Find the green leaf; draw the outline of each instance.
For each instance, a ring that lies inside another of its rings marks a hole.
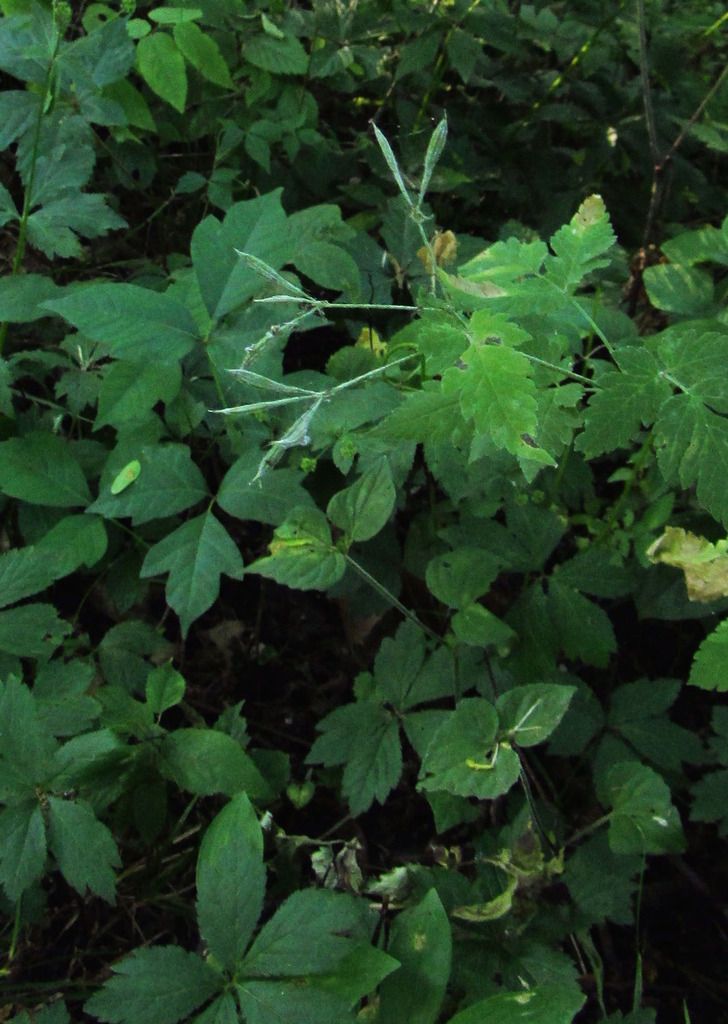
[[[375,799],[382,804],[399,780],[402,772],[402,756],[397,719],[378,704],[366,700],[337,708],[316,725],[322,735],[317,738],[306,760],[310,764],[345,765],[342,783],[342,791],[348,802],[352,815],[359,815],[370,808]]]
[[[199,796],[207,796],[220,793],[231,796],[244,791],[255,799],[268,799],[270,795],[269,787],[250,757],[232,737],[217,730],[209,729],[182,728],[166,735],[160,746],[162,758],[160,769],[165,776],[173,781],[181,788]]]
[[[197,956],[175,946],[140,948],[114,967],[114,975],[84,1006],[85,1011],[100,1020],[112,1024],[178,1024],[222,988],[223,980],[215,971]]]
[[[70,507],[87,504],[91,497],[83,471],[73,455],[70,444],[60,436],[44,431],[35,431],[20,437],[14,438],[0,443],[0,490],[12,497],[34,504],[55,507]]]
[[[39,667],[33,687],[33,696],[40,722],[53,736],[68,736],[87,731],[99,716],[100,708],[98,701],[88,695],[95,673],[95,665],[75,659],[66,662],[59,658]]]
[[[228,66],[215,40],[191,21],[176,23],[173,32],[175,42],[178,49],[189,63],[207,80],[224,88],[233,89],[234,85]]]
[[[184,112],[187,94],[187,78],[184,58],[170,35],[158,31],[150,34],[139,40],[137,44],[137,65],[141,75],[153,92],[172,106],[180,113]]]
[[[461,643],[478,647],[492,647],[508,649],[517,636],[514,630],[483,606],[479,604],[471,604],[464,607],[451,618],[451,626],[454,634]]]
[[[241,966],[239,976],[253,978],[289,978],[334,972],[350,950],[353,942],[369,939],[369,927],[367,906],[351,895],[315,889],[302,889],[289,896],[270,921],[265,924],[256,938]]]
[[[103,194],[79,193],[74,190],[69,194],[64,194],[46,202],[31,214],[27,222],[27,236],[30,244],[41,251],[50,259],[56,256],[64,258],[80,258],[83,251],[77,236],[92,238],[100,237],[110,231],[126,227],[128,223],[107,205]]]
[[[0,553],[0,607],[12,604],[47,588],[57,577],[56,568],[49,560],[46,554],[39,554],[33,546]]]
[[[568,657],[581,660],[588,664],[604,667],[608,664],[610,656],[616,651],[616,640],[610,619],[602,608],[575,590],[560,583],[557,577],[552,577],[548,584],[547,607],[561,648]]]
[[[56,578],[68,575],[82,566],[92,567],[98,563],[107,551],[108,541],[105,525],[99,517],[79,514],[64,517],[43,536],[35,545],[33,549],[37,558],[44,559]]]
[[[12,678],[0,688],[0,758],[10,767],[18,783],[26,782],[28,786],[19,785],[23,795],[34,795],[35,783],[45,783],[47,775],[52,771],[52,761],[57,745],[40,718],[32,693],[27,686]],[[3,793],[0,799],[7,799]]]
[[[113,837],[109,829],[98,820],[88,805],[80,801],[62,800],[49,795],[49,846],[66,880],[83,896],[87,889],[111,903],[115,903],[115,878],[113,868],[121,866],[121,860]]]
[[[141,467],[138,478],[123,490],[114,494],[111,489],[117,478],[119,471],[128,464],[123,453],[120,461],[116,455],[112,455],[103,472],[99,488],[99,496],[87,510],[109,518],[131,517],[134,526],[154,519],[168,517],[189,508],[209,496],[205,481],[199,469],[192,461],[189,448],[181,443],[142,447],[138,457]]]
[[[616,359],[620,372],[609,372],[599,376],[600,389],[592,396],[586,413],[584,431],[576,439],[576,448],[591,459],[605,452],[628,447],[643,426],[649,426],[657,416],[660,406],[671,395],[671,387],[660,375],[660,367],[652,353],[643,348],[629,348],[618,351]]]
[[[345,1024],[354,1024],[354,1019],[349,1010],[345,999],[336,994],[328,992],[313,984],[309,978],[296,978],[291,980],[269,981],[243,980],[236,986],[238,998],[246,1024]]]
[[[145,690],[146,701],[153,713],[159,715],[170,708],[180,703],[184,696],[186,685],[183,676],[169,663],[153,669],[148,675]]]
[[[391,928],[388,952],[399,961],[401,966],[385,980],[380,989],[379,1024],[399,1024],[405,1020],[409,1024],[435,1024],[450,976],[452,949],[451,929],[447,914],[434,887],[419,903],[399,914],[395,919]]]
[[[281,39],[275,39],[265,33],[259,33],[250,37],[243,46],[243,55],[245,59],[255,66],[274,73],[284,75],[288,74],[299,75],[305,74],[308,66],[308,56],[304,48],[298,39],[290,35],[286,35]]]
[[[567,863],[563,879],[579,909],[580,914],[586,915],[590,922],[603,922],[605,918],[617,924],[628,925],[634,923],[633,902],[642,861],[640,857],[614,853],[610,848],[606,833],[602,832],[589,838],[575,850]]]
[[[570,223],[559,229],[550,239],[550,245],[557,258],[548,257],[546,261],[546,271],[551,280],[563,290],[573,290],[587,274],[594,270],[608,265],[609,261],[604,255],[616,241],[603,200],[600,195],[592,195],[583,201]]]
[[[48,657],[62,642],[71,631],[71,625],[59,617],[56,608],[49,604],[26,604],[26,605],[0,612],[0,650],[23,657],[32,658]]]
[[[660,358],[671,379],[692,397],[698,397],[715,412],[728,413],[728,385],[725,381],[723,371],[728,359],[728,334],[701,330],[693,330],[681,325],[662,333],[656,347]]]
[[[357,293],[359,288],[360,272],[354,259],[342,246],[321,240],[315,240],[310,242],[296,253],[293,262],[299,271],[318,284],[333,291]]]
[[[506,743],[497,743],[498,717],[495,707],[482,698],[466,698],[450,713],[431,739],[422,762],[420,788],[426,790],[444,790],[454,795],[492,799],[508,791],[519,777],[520,763],[517,755]]]
[[[678,394],[667,400],[662,407],[656,426],[655,437],[658,465],[667,483],[686,489],[696,485],[697,500],[714,517],[728,528],[728,489],[724,486],[728,475],[728,420],[707,408],[700,399],[684,394]]]
[[[425,644],[423,631],[410,621],[405,621],[400,626],[395,637],[387,637],[382,641],[375,660],[374,673],[377,685],[385,697],[399,710],[403,710],[418,702],[410,697],[425,660]]]
[[[643,271],[644,285],[651,303],[659,309],[691,317],[708,316],[713,305],[713,282],[711,276],[706,271],[673,263],[650,266]]]
[[[147,362],[143,364],[118,360],[114,362],[103,378],[98,400],[98,410],[93,430],[97,430],[104,426],[109,425],[120,428],[145,420],[157,402],[170,403],[179,392],[181,385],[181,372],[179,364],[160,365]]]
[[[260,453],[255,449],[241,456],[230,468],[223,479],[217,497],[217,502],[224,511],[237,518],[275,525],[279,525],[294,508],[304,506],[315,507],[309,492],[302,486],[303,472],[286,468],[270,470],[253,483],[260,463]]]
[[[437,599],[454,608],[462,608],[472,604],[476,599],[487,593],[502,567],[502,560],[487,551],[474,547],[459,547],[452,551],[437,556],[428,563],[426,571],[426,580],[428,588]]]
[[[396,498],[396,494],[388,459],[382,458],[364,472],[353,485],[337,493],[330,501],[327,508],[327,515],[334,524],[344,531],[349,541],[363,541],[371,539],[382,529],[391,516]]]
[[[215,960],[224,968],[231,969],[242,959],[262,909],[265,890],[265,873],[262,832],[254,810],[246,794],[238,794],[215,818],[207,830],[201,845],[197,867],[197,913],[201,934]]]
[[[64,290],[58,286],[46,275],[29,273],[0,278],[0,321],[12,323],[30,322],[51,315],[50,311],[42,308],[42,304],[64,294]]]
[[[244,571],[243,560],[236,546],[227,532],[210,511],[188,521],[164,538],[147,552],[140,574],[142,578],[169,572],[166,588],[167,601],[180,618],[183,634],[186,635],[192,622],[203,614],[218,598],[220,587],[220,577],[223,573],[235,579],[242,578]]]
[[[191,251],[195,272],[205,306],[212,317],[218,320],[240,307],[265,286],[265,279],[238,255],[237,250],[252,254],[277,271],[289,261],[293,253],[293,243],[290,237],[286,215],[281,203],[282,188],[253,199],[234,204],[227,212],[222,225],[215,217],[209,216],[198,224],[192,236]]]
[[[233,995],[229,992],[223,992],[223,994],[215,1000],[200,1014],[194,1018],[193,1024],[239,1024],[240,1019],[237,1006]]]
[[[638,681],[620,686],[612,694],[607,722],[612,731],[621,735],[633,749],[664,770],[682,772],[682,761],[697,763],[704,759],[703,745],[695,733],[676,724],[667,717],[667,712],[683,686],[679,680],[656,679]]]
[[[564,985],[545,985],[516,992],[502,993],[474,1003],[450,1019],[447,1024],[570,1024],[587,999],[577,988]]]
[[[669,787],[657,773],[648,767],[637,762],[624,762],[614,765],[609,771],[607,777],[608,798],[613,809],[610,816],[609,833],[609,843],[612,850],[617,853],[635,854],[681,852],[685,845],[679,814],[671,803]]]
[[[532,746],[542,742],[555,730],[566,712],[576,689],[572,686],[536,683],[514,688],[499,696],[496,702],[499,719],[499,733],[509,741],[524,747]]]
[[[300,507],[293,510],[285,521],[275,531],[274,537],[269,546],[269,556],[259,559],[246,568],[249,573],[256,573],[290,587],[300,589],[326,589],[340,580],[347,566],[344,557],[332,544],[329,527],[323,514],[314,508]]]
[[[715,690],[719,692],[728,691],[728,618],[717,626],[701,643],[693,659],[688,680],[689,684],[708,690]]]
[[[8,807],[0,813],[0,882],[3,886],[8,897],[13,903],[17,903],[24,891],[42,876],[46,859],[46,836],[42,813],[37,801]]]
[[[472,420],[478,433],[489,436],[495,445],[517,455],[532,457],[535,450],[523,439],[537,434],[537,416],[536,388],[531,376],[532,372],[531,364],[524,354],[504,345],[486,344],[469,349],[462,357],[467,369],[449,368],[443,375],[443,393],[447,395],[458,394],[460,407],[465,418]]]
[[[188,309],[170,296],[131,284],[116,283],[112,284],[93,284],[78,288],[64,298],[43,302],[43,308],[62,317],[91,339],[102,342],[110,355],[139,363],[173,363],[190,352],[199,336],[195,323]]]
[[[719,822],[719,833],[722,837],[728,834],[728,802],[725,797],[728,792],[728,769],[722,769],[707,774],[692,787],[693,803],[690,816],[692,820],[698,821]]]

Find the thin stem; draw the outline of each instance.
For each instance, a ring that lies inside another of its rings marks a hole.
[[[381,583],[347,553],[344,556],[347,562],[355,572],[408,619],[438,644],[442,643],[442,638],[420,620],[417,615],[403,604]]]
[[[659,151],[649,75],[644,0],[637,0],[638,29],[639,37],[639,66],[647,131],[652,161],[656,165],[659,161]]]

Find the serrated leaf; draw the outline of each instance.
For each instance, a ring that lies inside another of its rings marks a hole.
[[[88,238],[100,237],[110,232],[127,226],[127,221],[108,206],[103,194],[85,193],[69,190],[68,194],[62,194],[51,200],[47,201],[30,215],[27,222],[27,235],[29,243],[50,259],[56,256],[63,258],[79,258],[83,252],[77,236]]]
[[[354,1019],[348,1008],[346,1000],[337,994],[326,991],[307,978],[296,978],[291,980],[263,981],[244,979],[235,987],[246,1024],[344,1024],[354,1024]]]
[[[461,411],[466,419],[472,420],[477,431],[491,438],[496,447],[505,449],[513,454],[529,457],[530,446],[524,441],[524,435],[531,436],[537,434],[536,401],[536,388],[531,376],[531,364],[524,354],[504,345],[487,344],[469,349],[462,357],[467,369],[450,368],[443,374],[443,394],[448,395],[458,394]]]
[[[0,814],[0,880],[9,900],[16,904],[26,889],[42,876],[46,859],[46,836],[42,813],[37,801],[6,808]]]
[[[399,710],[403,710],[412,705],[411,694],[424,663],[425,657],[425,644],[423,632],[413,622],[405,621],[399,628],[395,637],[387,637],[382,641],[375,660],[374,671],[377,684],[384,696]]]
[[[393,510],[396,498],[396,493],[388,459],[382,458],[364,472],[354,484],[335,495],[330,501],[327,508],[327,515],[334,524],[344,531],[350,541],[363,541],[371,539],[384,527]]]
[[[561,289],[568,290],[575,288],[587,274],[594,270],[608,265],[609,261],[604,255],[616,241],[603,200],[600,195],[592,195],[583,201],[570,223],[559,229],[550,239],[550,245],[556,256],[547,258],[546,263],[547,274]]]
[[[38,554],[33,546],[0,553],[0,607],[12,604],[47,588],[57,577],[55,566],[48,559],[47,554]]]
[[[462,608],[471,604],[478,598],[487,593],[502,567],[502,560],[485,550],[474,547],[463,546],[437,556],[428,563],[426,571],[426,580],[428,588],[437,599],[454,608]]]
[[[611,849],[617,853],[642,854],[650,853],[681,852],[684,848],[684,839],[679,814],[671,803],[669,787],[657,773],[648,767],[637,762],[625,762],[614,765],[608,772],[606,783],[609,801],[613,809],[610,816],[609,841]]]
[[[676,484],[685,489],[695,485],[698,500],[713,517],[728,527],[728,489],[724,486],[728,475],[728,420],[707,408],[702,401],[685,394],[678,394],[667,400],[662,407],[656,426],[655,437],[658,465],[667,483]]]
[[[587,999],[576,986],[558,985],[545,985],[520,991],[499,994],[474,1003],[450,1019],[447,1024],[570,1024]]]
[[[728,691],[728,619],[720,623],[701,643],[695,655],[690,669],[689,684],[708,690],[715,690],[719,692]]]
[[[522,747],[527,747],[543,742],[556,728],[565,714],[576,691],[576,687],[565,685],[536,683],[514,688],[499,696],[496,703],[499,719],[499,733],[511,742],[515,743]]]
[[[179,392],[181,385],[181,370],[179,364],[159,365],[147,362],[143,364],[117,360],[103,376],[98,399],[98,410],[93,429],[97,430],[106,425],[119,428],[145,420],[157,402],[170,403]]]
[[[224,477],[217,495],[217,502],[225,512],[242,520],[251,520],[278,526],[295,507],[307,506],[314,507],[314,502],[309,493],[302,485],[303,473],[297,470],[286,468],[270,470],[253,483],[260,463],[260,452],[253,450],[241,456],[230,468]]]
[[[480,698],[466,698],[451,712],[433,735],[422,762],[420,788],[426,790],[444,790],[454,795],[484,799],[492,799],[508,791],[518,778],[520,769],[519,757],[507,744],[497,743],[498,715],[492,704]]]
[[[323,514],[316,509],[304,507],[295,509],[277,529],[269,546],[270,556],[259,559],[247,567],[247,571],[257,573],[287,586],[298,589],[326,589],[340,580],[346,568],[344,557],[332,544],[329,527]]]
[[[447,914],[437,893],[433,887],[418,904],[400,913],[395,919],[391,928],[388,952],[400,962],[400,967],[386,979],[380,988],[379,1024],[399,1024],[403,1021],[413,1024],[435,1024],[450,976],[452,949],[451,929]]]
[[[303,46],[295,36],[287,35],[281,39],[275,39],[265,33],[258,33],[247,40],[243,48],[243,55],[245,59],[255,66],[274,73],[285,75],[289,74],[300,75],[305,74],[308,66],[308,56]]]
[[[88,695],[95,672],[95,665],[75,659],[66,662],[60,659],[55,659],[38,669],[32,692],[40,722],[53,736],[69,736],[89,730],[100,714],[100,703]]]
[[[114,975],[84,1006],[86,1012],[109,1024],[174,1024],[186,1018],[204,1002],[223,988],[223,979],[199,957],[176,946],[140,948],[114,967]]]
[[[667,711],[674,701],[681,687],[679,680],[657,679],[653,680],[640,680],[620,686],[612,694],[608,719],[609,727],[645,758],[664,770],[682,772],[682,762],[700,762],[704,756],[703,748],[699,739],[693,732],[678,725],[667,717]]]
[[[307,763],[329,765],[345,765],[341,788],[354,816],[369,809],[375,799],[383,804],[392,789],[399,781],[402,769],[402,757],[397,720],[380,705],[366,700],[340,707],[325,717],[317,726],[322,735],[317,738],[307,758]]]
[[[197,912],[201,934],[215,960],[224,968],[231,969],[241,960],[262,910],[266,875],[263,859],[263,842],[261,829],[253,807],[245,794],[237,794],[215,818],[207,830],[201,845],[197,866]]]
[[[186,307],[170,296],[131,284],[115,283],[87,285],[60,299],[43,302],[42,308],[61,316],[90,338],[103,343],[108,353],[118,358],[139,362],[174,363],[192,349],[199,336],[194,320]]]
[[[637,877],[641,864],[641,857],[614,853],[609,846],[607,835],[602,832],[588,839],[576,849],[567,862],[563,878],[581,913],[587,915],[590,921],[598,922],[607,919],[617,924],[628,925],[633,922],[633,898],[638,885]]]
[[[0,443],[0,490],[12,497],[34,504],[55,507],[70,507],[87,504],[90,499],[90,494],[83,471],[74,457],[70,444],[59,436],[46,431],[35,431],[20,437],[14,438]]]
[[[184,58],[170,35],[159,31],[151,33],[138,41],[136,53],[139,72],[153,92],[172,106],[180,113],[184,112],[187,93],[187,78]]]
[[[48,844],[65,878],[82,897],[88,889],[111,904],[115,903],[115,877],[113,868],[121,866],[121,860],[113,837],[109,829],[98,820],[88,805],[81,801],[62,800],[49,795],[49,821]]]
[[[200,728],[181,728],[166,735],[160,746],[162,758],[160,769],[164,775],[174,781],[179,787],[199,796],[206,796],[220,793],[231,796],[244,791],[255,799],[266,799],[270,797],[270,789],[252,759],[231,736],[217,730]]]
[[[577,437],[575,447],[590,459],[604,453],[629,446],[641,428],[654,422],[661,405],[671,395],[671,386],[661,376],[660,367],[652,353],[643,348],[626,348],[618,352],[616,359],[620,372],[608,372],[599,377],[600,388],[591,398],[585,417],[584,431]]]
[[[238,549],[227,532],[211,512],[187,521],[147,551],[140,573],[141,578],[169,572],[166,588],[167,601],[180,618],[183,634],[187,634],[190,625],[212,605],[219,595],[220,578],[223,573],[235,579],[242,578],[244,571],[243,561]]]
[[[671,379],[690,395],[699,398],[714,411],[728,414],[728,386],[724,379],[723,371],[728,359],[728,334],[694,329],[679,325],[663,333],[656,346],[659,357]]]
[[[173,32],[175,42],[178,49],[189,63],[207,80],[224,88],[232,89],[234,85],[229,69],[216,41],[210,35],[205,33],[192,21],[176,23]]]
[[[0,317],[2,321],[13,323],[28,322],[52,315],[49,310],[42,308],[42,304],[64,295],[64,289],[56,285],[49,276],[41,274],[30,273],[0,278]]]
[[[476,603],[467,605],[453,615],[451,622],[451,627],[456,637],[461,643],[478,647],[494,647],[508,649],[516,636],[515,631],[482,605]]]
[[[411,394],[372,431],[372,436],[387,442],[394,442],[406,440],[433,443],[437,442],[450,443],[455,432],[463,429],[464,424],[460,406],[458,393],[444,394],[439,385],[431,390],[422,390]]]
[[[55,607],[49,604],[34,603],[0,611],[0,650],[23,657],[32,658],[49,657],[71,631],[71,624],[60,618]]]
[[[610,619],[603,609],[574,589],[560,583],[557,576],[550,579],[547,600],[548,611],[561,648],[568,657],[581,660],[588,664],[604,667],[617,648],[615,635]]]
[[[35,785],[46,782],[57,745],[49,731],[41,721],[32,693],[28,687],[11,677],[0,689],[0,758],[11,766],[17,781],[27,783],[28,796],[33,794]]]
[[[690,816],[692,820],[698,821],[719,822],[719,834],[724,837],[728,832],[728,801],[725,796],[728,791],[728,769],[722,769],[707,774],[692,787],[693,803]]]
[[[270,921],[264,925],[241,965],[240,976],[252,978],[289,978],[331,973],[335,971],[350,950],[353,942],[369,939],[368,913],[365,906],[352,895],[314,889],[302,889],[289,896]]]
[[[184,696],[186,686],[184,678],[170,663],[154,668],[148,675],[145,688],[146,701],[153,713],[159,715],[170,708],[180,703]]]
[[[134,526],[186,510],[209,496],[205,481],[198,467],[192,462],[190,449],[181,443],[156,446],[145,446],[139,453],[140,471],[136,480],[125,489],[114,494],[111,489],[121,469],[128,464],[112,456],[104,469],[99,486],[99,496],[87,510],[109,518],[131,517]]]

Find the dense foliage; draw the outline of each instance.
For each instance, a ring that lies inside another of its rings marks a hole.
[[[725,15],[722,3],[617,0],[576,2],[179,0],[173,5],[0,1],[0,259],[0,918],[3,941],[3,1017],[18,1024],[97,1020],[114,1024],[344,1024],[490,1024],[715,1020],[728,995],[716,951],[725,930],[717,895],[728,822],[728,713],[716,698],[728,684],[728,376]],[[703,932],[665,960],[692,904]]]

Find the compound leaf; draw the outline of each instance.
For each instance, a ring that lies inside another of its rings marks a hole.
[[[229,69],[216,42],[210,35],[205,33],[192,21],[176,23],[173,30],[174,40],[178,49],[189,63],[207,80],[224,88],[232,89],[234,85]]]
[[[342,788],[353,815],[360,814],[369,809],[375,799],[382,804],[399,779],[402,769],[402,757],[397,720],[379,704],[368,701],[361,701],[335,709],[316,726],[323,733],[315,742],[307,758],[307,763],[330,765],[345,765]]]
[[[167,601],[180,618],[183,634],[186,635],[192,622],[203,614],[217,599],[220,588],[220,578],[223,573],[235,579],[242,578],[244,571],[243,561],[238,549],[227,532],[210,511],[187,521],[149,550],[140,571],[141,578],[169,572],[166,588]]]

